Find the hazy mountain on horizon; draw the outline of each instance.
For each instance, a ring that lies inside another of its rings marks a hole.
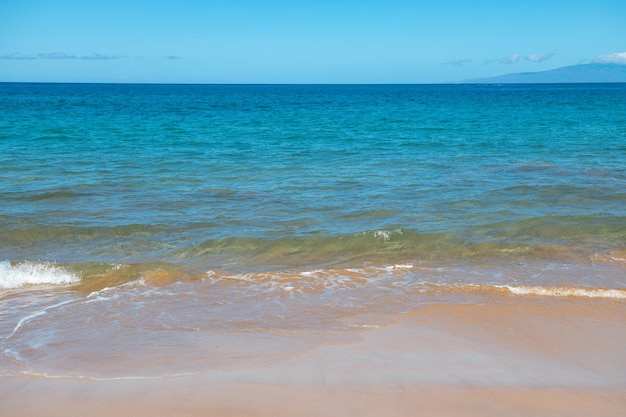
[[[492,77],[463,80],[462,83],[619,83],[626,82],[626,65],[610,63],[591,63],[562,67],[546,71],[513,73]]]

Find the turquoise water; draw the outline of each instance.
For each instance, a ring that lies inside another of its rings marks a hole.
[[[595,252],[626,248],[626,84],[550,85],[144,85],[0,84],[0,262],[50,262],[73,265],[96,263],[148,264],[160,262],[187,270],[226,269],[239,271],[391,264],[431,259],[469,262],[544,256],[547,247]]]

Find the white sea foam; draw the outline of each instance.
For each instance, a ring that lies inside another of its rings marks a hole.
[[[5,341],[9,339],[19,332],[22,327],[27,323],[36,318],[45,315],[49,311],[66,305],[74,302],[76,300],[67,300],[62,302],[49,306],[39,311],[37,311],[21,319],[14,328],[10,335],[5,338]],[[19,360],[18,356],[14,357]]]
[[[381,238],[381,239],[386,241],[390,239],[394,234],[401,235],[404,233],[401,229],[396,229],[394,230],[378,230],[373,233],[376,238]]]
[[[134,375],[114,377],[104,377],[94,376],[76,375],[78,376],[60,374],[60,375],[27,371],[22,374],[26,375],[49,379],[56,379],[86,381],[99,381],[103,382],[108,381],[131,381],[154,380],[159,380],[172,379],[192,376],[198,373],[180,373],[151,376],[146,376]]]
[[[394,264],[396,265],[385,267],[384,270],[387,271],[407,270],[409,270],[414,268],[414,264]]]
[[[308,271],[304,271],[300,272],[300,275],[307,277],[314,277],[320,274],[322,274],[326,271],[319,269],[315,269],[317,270]]]
[[[0,288],[4,289],[17,288],[32,285],[55,285],[76,283],[80,281],[79,277],[67,271],[60,267],[47,263],[34,263],[26,262],[13,265],[8,261],[0,262]]]
[[[505,286],[512,293],[518,295],[535,295],[546,296],[569,297],[609,298],[626,299],[626,290],[620,289],[582,288],[584,287],[548,287],[526,286]]]
[[[623,250],[619,251],[613,251],[606,253],[600,253],[596,254],[591,257],[593,261],[600,262],[606,262],[619,265],[626,266],[626,251]]]

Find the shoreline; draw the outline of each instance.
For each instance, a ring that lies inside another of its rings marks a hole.
[[[237,368],[172,378],[102,381],[38,377],[21,375],[0,377],[0,411],[6,416],[104,416],[113,415],[154,416],[315,416],[413,416],[473,416],[622,416],[626,409],[626,364],[622,347],[626,345],[626,307],[625,303],[569,302],[547,305],[540,301],[527,303],[521,310],[509,305],[429,305],[405,315],[369,315],[360,317],[361,323],[379,323],[379,327],[367,325],[359,336],[326,342],[279,360],[250,361]],[[254,343],[254,338],[246,334],[239,342]],[[359,317],[349,317],[356,323]]]

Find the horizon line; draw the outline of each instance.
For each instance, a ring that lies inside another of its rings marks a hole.
[[[274,83],[252,82],[149,82],[127,82],[105,81],[0,81],[0,84],[60,84],[83,85],[176,85],[199,86],[377,86],[428,85],[436,86],[451,85],[496,85],[500,84],[515,85],[580,84],[626,84],[626,82],[620,81],[595,81],[573,82],[524,82],[480,81],[464,80],[453,82],[421,83],[417,82],[381,83],[361,83],[339,82],[317,83],[313,82],[309,83]]]

